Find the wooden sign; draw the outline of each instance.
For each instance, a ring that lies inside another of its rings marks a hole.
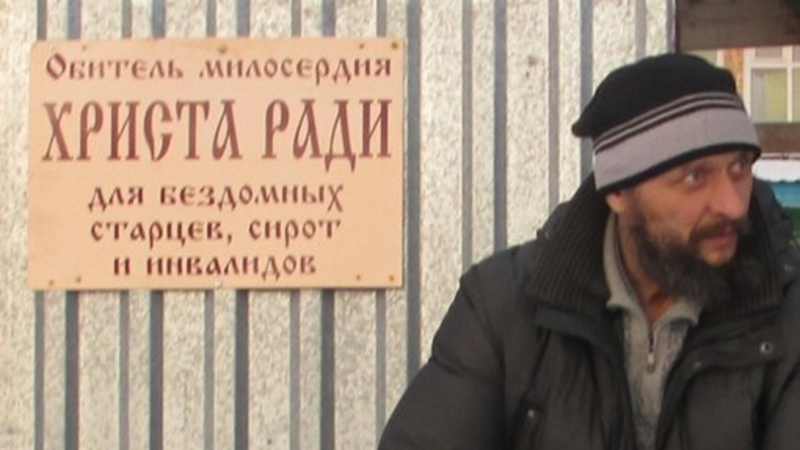
[[[39,42],[32,48],[30,93],[29,286],[36,289],[221,288],[394,287],[402,285],[404,43],[395,39],[303,39],[130,40],[110,42]]]

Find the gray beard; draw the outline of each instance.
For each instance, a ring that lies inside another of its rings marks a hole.
[[[632,227],[631,232],[643,270],[651,278],[668,294],[684,297],[688,301],[698,304],[702,308],[715,308],[730,302],[734,294],[740,289],[751,289],[756,282],[754,275],[758,269],[758,263],[750,258],[743,256],[741,249],[748,234],[749,226],[745,224],[736,225],[740,232],[739,250],[730,262],[721,266],[708,265],[695,251],[692,242],[685,244],[671,242],[657,243],[641,223]]]

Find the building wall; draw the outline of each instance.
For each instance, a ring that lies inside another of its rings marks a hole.
[[[570,196],[590,166],[588,147],[570,136],[570,127],[597,82],[614,66],[670,47],[674,12],[669,0],[4,0],[0,2],[0,197],[0,449],[194,449],[350,450],[375,448],[385,422],[409,380],[428,357],[431,339],[457,288],[458,276],[475,260],[531,237],[553,207]],[[407,41],[405,253],[406,283],[402,289],[370,291],[212,291],[34,292],[26,288],[28,51],[35,40],[66,39],[108,40],[156,37],[321,36],[400,36]]]

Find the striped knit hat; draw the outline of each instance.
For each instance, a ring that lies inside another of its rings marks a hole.
[[[715,67],[699,57],[681,54],[665,54],[644,59],[611,72],[599,85],[594,96],[571,129],[577,137],[591,137],[593,145],[596,189],[601,193],[626,188],[692,159],[737,148],[754,150],[757,157],[761,151],[755,129],[736,91],[734,79],[729,71]]]

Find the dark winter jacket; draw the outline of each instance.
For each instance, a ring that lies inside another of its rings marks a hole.
[[[472,268],[462,277],[460,289],[435,337],[430,360],[415,377],[393,413],[381,438],[380,450],[474,450],[521,449],[544,450],[633,450],[636,445],[620,335],[620,319],[604,305],[609,296],[602,265],[603,231],[609,212],[602,198],[595,193],[591,176],[568,203],[558,209],[540,232],[536,240],[493,256]],[[737,293],[725,307],[704,310],[697,325],[688,333],[682,352],[668,377],[656,439],[656,450],[800,450],[800,375],[797,370],[800,341],[800,256],[790,243],[791,223],[766,185],[756,181],[750,211],[755,236],[739,248],[760,260],[761,267],[753,270],[755,289]]]

